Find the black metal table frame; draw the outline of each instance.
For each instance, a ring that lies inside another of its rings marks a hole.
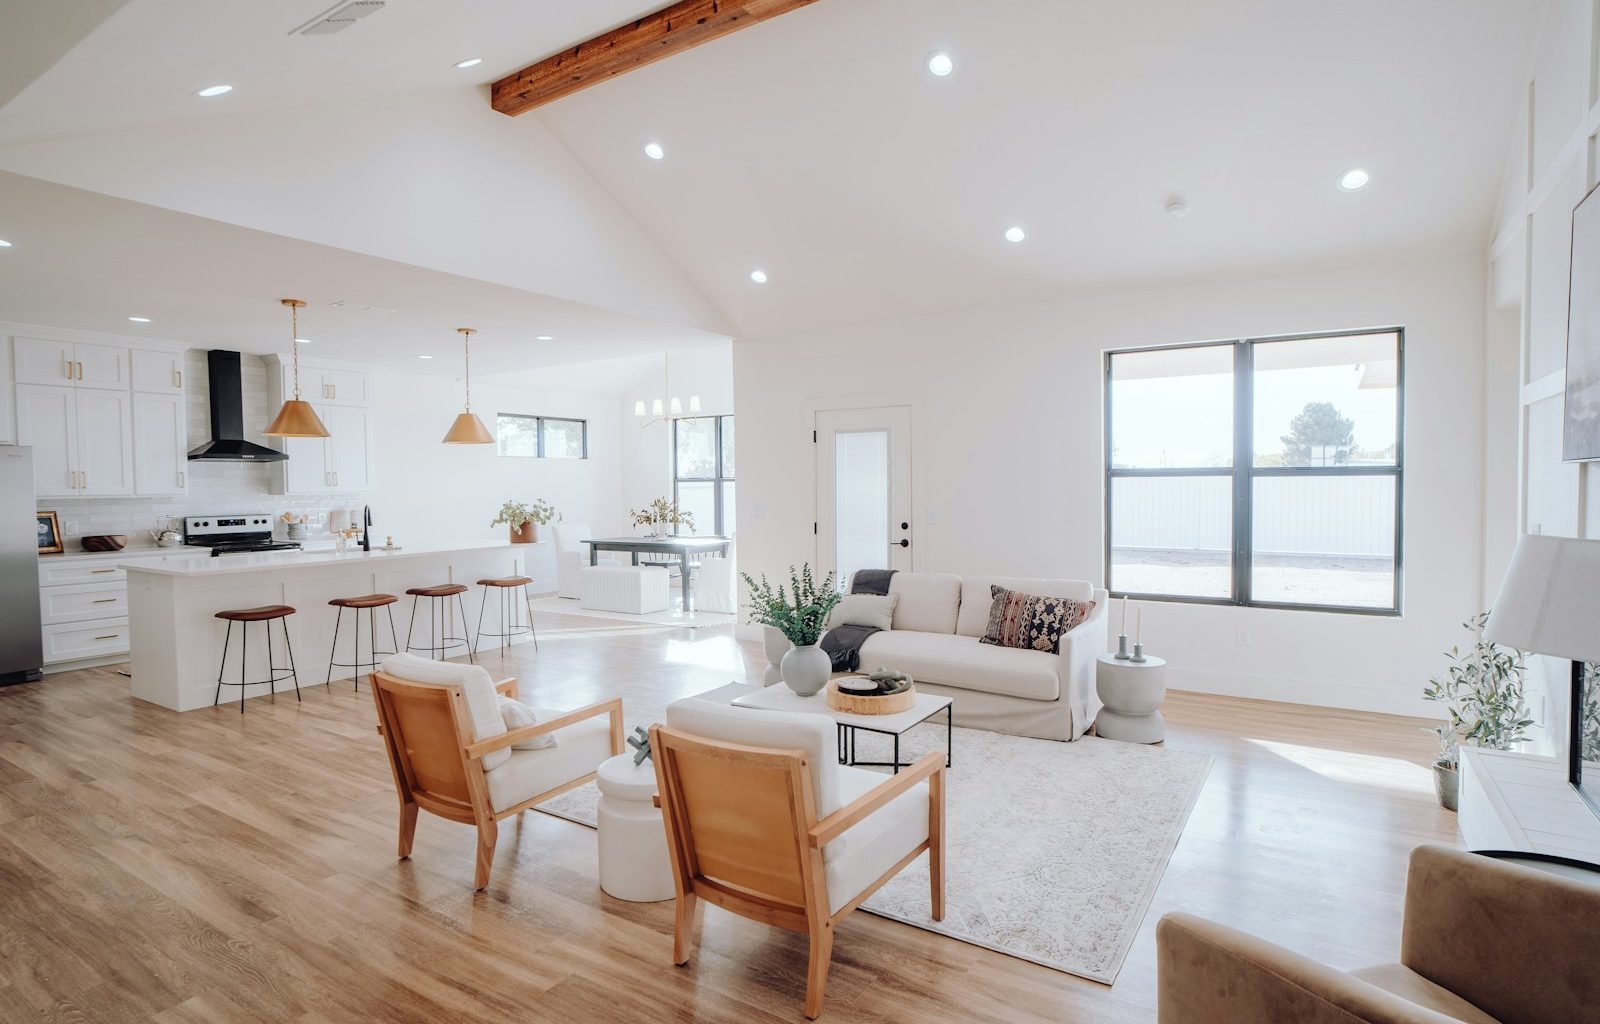
[[[718,553],[726,557],[730,544],[727,538],[700,537],[669,538],[612,538],[590,539],[579,542],[589,547],[589,565],[597,565],[600,551],[629,552],[633,566],[639,566],[639,554],[663,554],[676,556],[681,568],[681,588],[683,611],[687,613],[693,611],[692,582],[692,563],[694,555]]]
[[[946,714],[946,768],[953,767],[953,700],[941,709],[935,709],[926,716],[899,732],[837,722],[839,757],[839,764],[852,767],[891,767],[896,775],[901,768],[909,767],[915,762],[901,762],[900,757],[900,737],[937,716],[941,710]],[[858,730],[891,737],[893,744],[893,760],[888,762],[869,762],[856,760],[855,734]]]

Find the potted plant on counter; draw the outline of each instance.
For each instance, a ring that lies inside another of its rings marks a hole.
[[[630,515],[633,525],[650,528],[652,536],[659,539],[665,536],[668,527],[683,527],[693,532],[695,526],[692,513],[682,509],[676,501],[663,497],[652,500],[644,509],[631,510]]]
[[[774,590],[764,575],[758,584],[749,574],[741,574],[749,592],[751,621],[776,629],[792,646],[781,658],[779,665],[782,681],[800,696],[810,696],[825,688],[831,674],[831,659],[819,646],[828,615],[842,598],[835,585],[835,575],[830,573],[819,588],[815,582],[808,563],[798,568],[790,567],[790,582],[787,589],[781,584]],[[769,645],[768,654],[770,660],[772,651]]]
[[[511,543],[518,544],[534,543],[537,539],[536,526],[544,526],[560,518],[554,507],[541,498],[529,503],[507,500],[489,526],[508,525]]]
[[[1426,731],[1437,738],[1440,748],[1433,766],[1436,792],[1443,807],[1453,811],[1457,809],[1459,789],[1459,746],[1464,743],[1494,750],[1506,750],[1527,738],[1527,727],[1532,725],[1525,699],[1525,661],[1522,653],[1486,640],[1482,634],[1489,613],[1481,613],[1462,625],[1474,634],[1473,648],[1463,655],[1455,646],[1446,654],[1451,663],[1443,676],[1430,679],[1423,692],[1425,699],[1446,705],[1447,723]]]

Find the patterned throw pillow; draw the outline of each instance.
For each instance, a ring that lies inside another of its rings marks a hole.
[[[992,603],[986,632],[980,643],[1059,654],[1059,637],[1085,621],[1096,605],[1093,601],[1081,602],[1060,598],[1037,596],[1010,590],[998,585],[991,585]]]

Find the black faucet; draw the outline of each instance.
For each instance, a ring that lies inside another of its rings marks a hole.
[[[372,518],[370,509],[370,505],[365,505],[363,513],[363,525],[361,547],[364,552],[370,552],[371,548],[370,535],[370,527],[372,523]]]

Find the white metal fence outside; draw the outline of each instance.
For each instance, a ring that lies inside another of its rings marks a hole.
[[[1394,552],[1395,478],[1387,476],[1257,477],[1252,504],[1254,548],[1258,552],[1359,556],[1392,556]],[[1195,550],[1229,551],[1232,545],[1232,477],[1121,477],[1112,479],[1112,543],[1116,549]]]

